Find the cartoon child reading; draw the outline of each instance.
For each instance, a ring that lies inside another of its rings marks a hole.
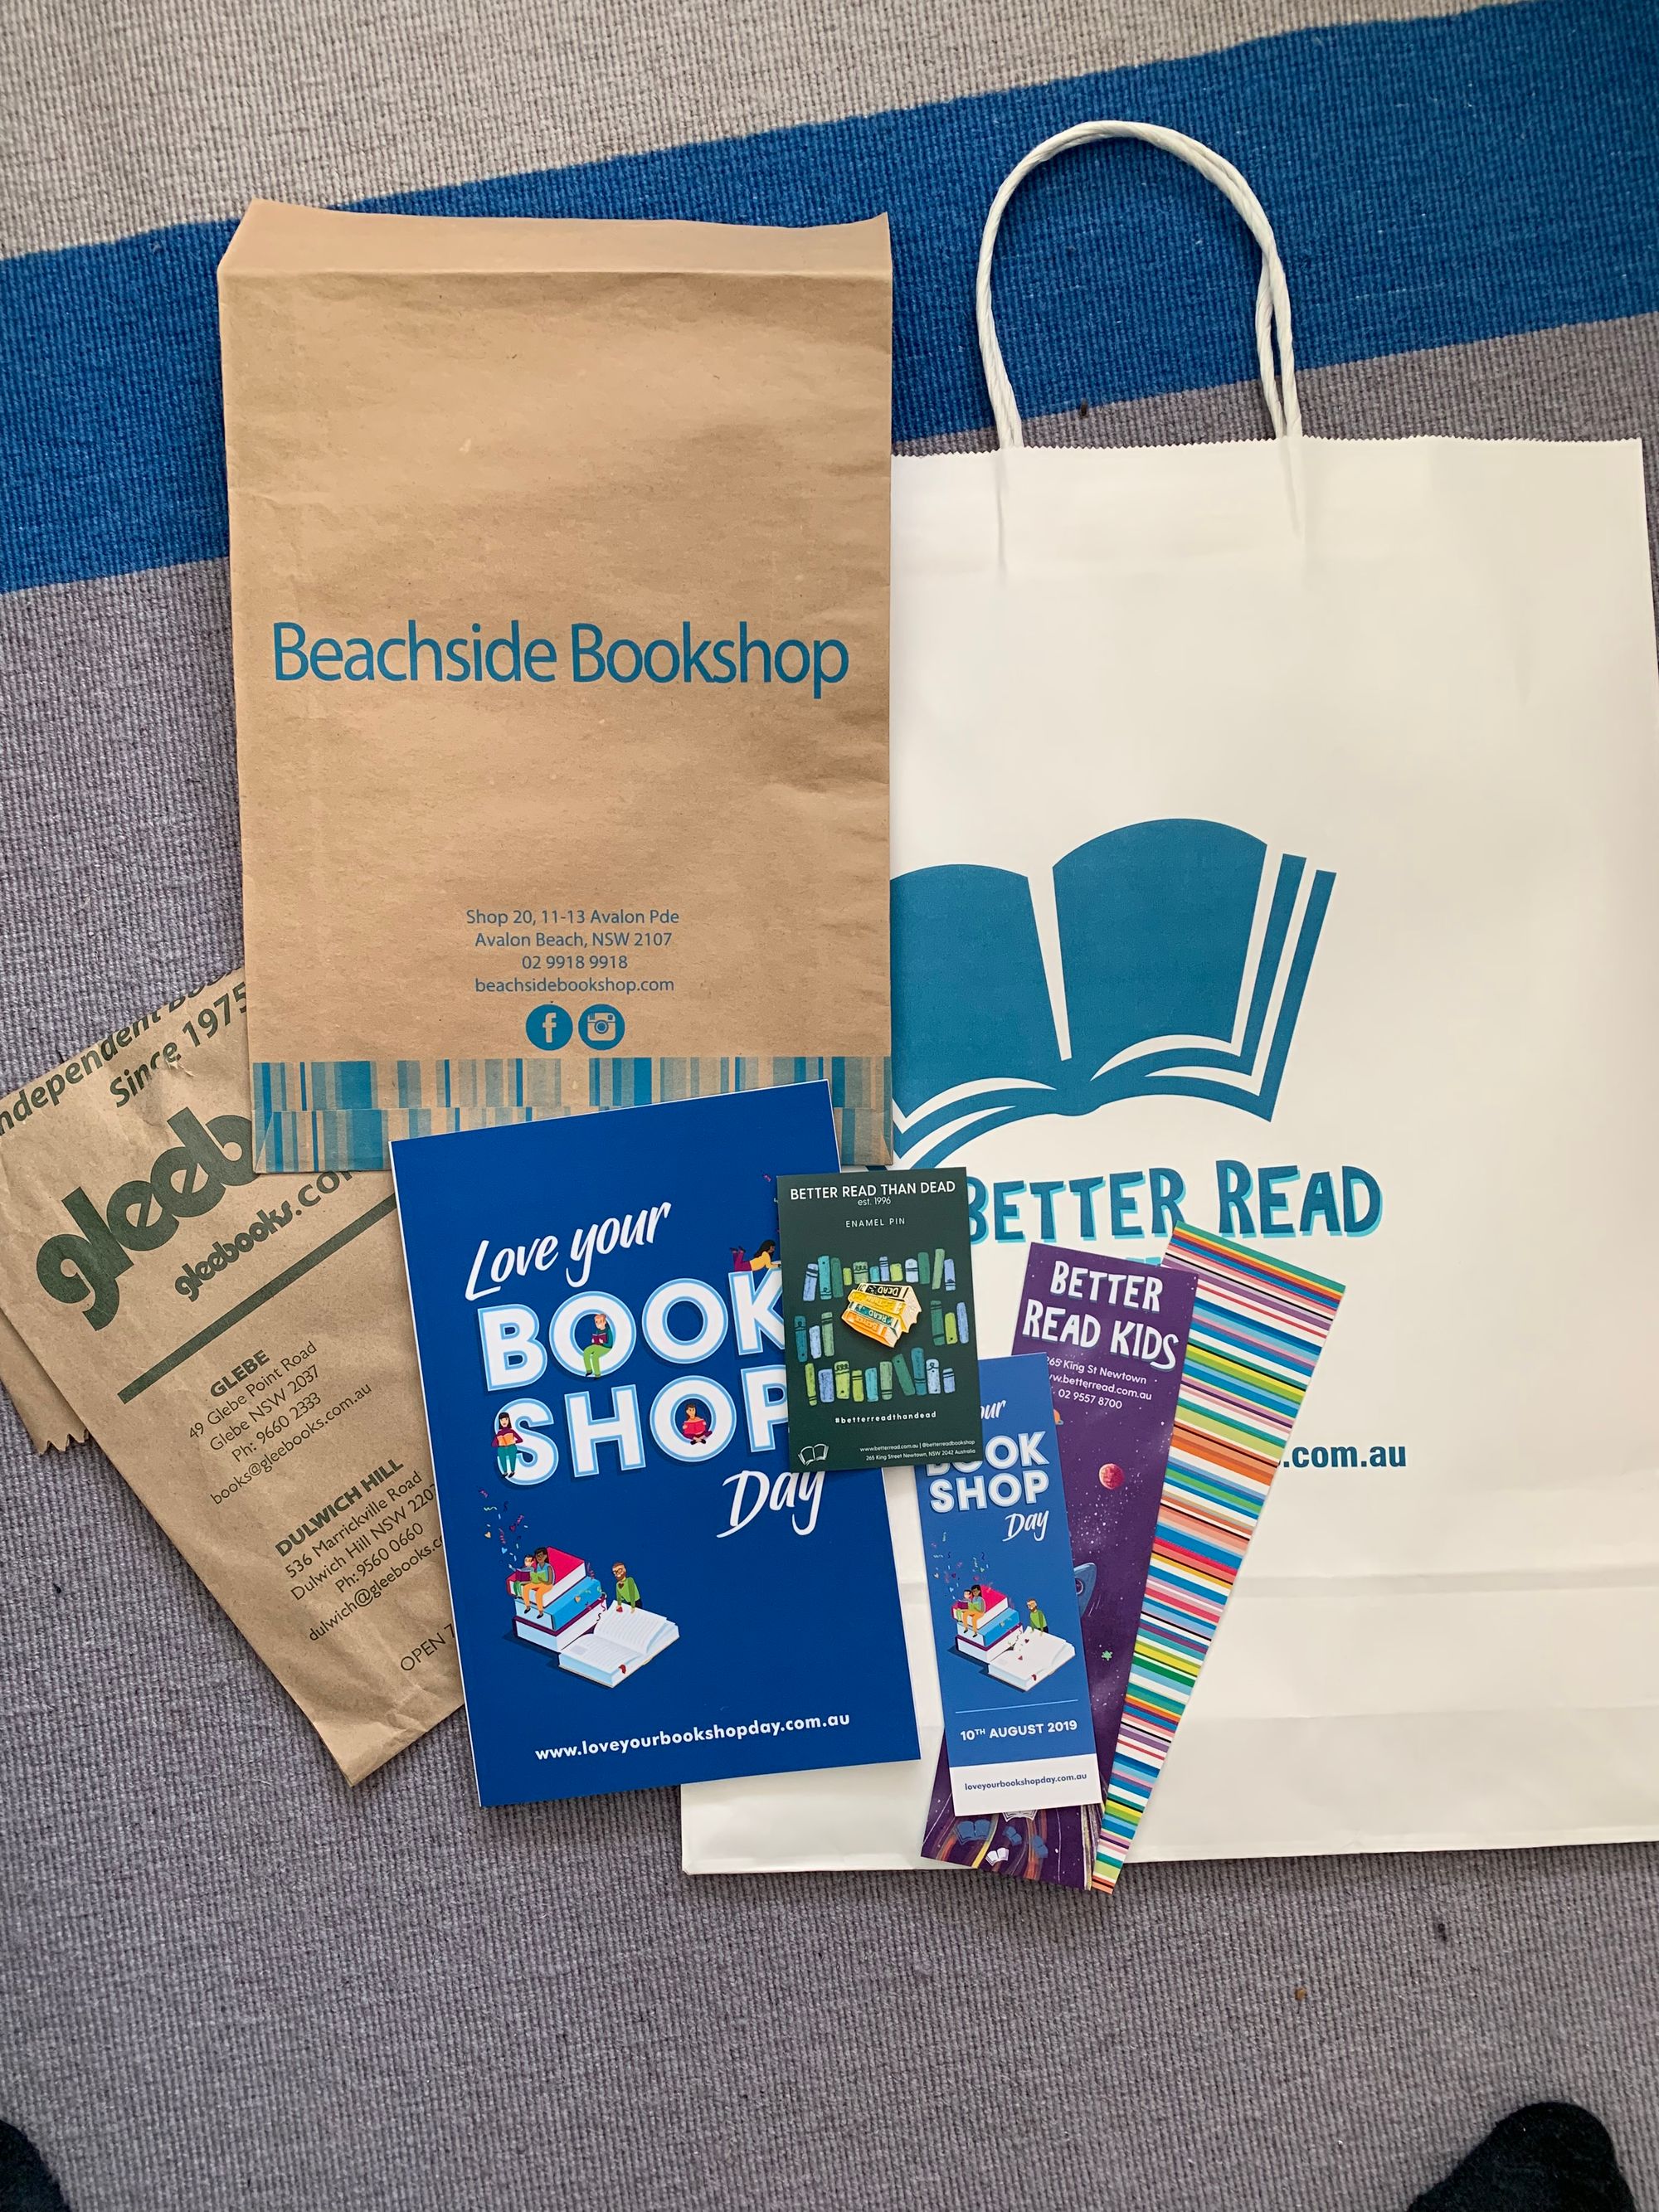
[[[494,1437],[498,1471],[502,1476],[510,1478],[517,1470],[521,1437],[514,1426],[509,1414],[503,1410],[497,1417]]]
[[[702,1443],[710,1434],[711,1425],[697,1401],[690,1401],[678,1425],[682,1436],[693,1443]]]
[[[775,1239],[766,1238],[750,1256],[743,1247],[731,1248],[733,1272],[763,1272],[778,1265]]]
[[[519,1601],[527,1606],[533,1604],[538,1613],[544,1610],[551,1589],[545,1549],[526,1556],[522,1567],[508,1577],[509,1590]]]
[[[1030,1627],[1036,1633],[1045,1633],[1048,1629],[1047,1617],[1034,1597],[1026,1601]]]
[[[604,1354],[612,1346],[614,1337],[612,1324],[605,1314],[596,1312],[591,1316],[588,1340],[582,1352],[584,1373],[593,1379],[600,1376]]]
[[[619,1561],[613,1564],[612,1571],[616,1586],[616,1604],[622,1608],[630,1610],[636,1609],[641,1604],[640,1591],[636,1582],[629,1573],[624,1563]]]

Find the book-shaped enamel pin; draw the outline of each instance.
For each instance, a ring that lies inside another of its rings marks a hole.
[[[854,1291],[848,1298],[842,1318],[848,1327],[890,1350],[919,1318],[921,1309],[915,1290],[907,1284],[890,1292],[876,1287]]]

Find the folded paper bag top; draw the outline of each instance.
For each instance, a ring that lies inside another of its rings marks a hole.
[[[890,1095],[886,872],[890,269],[885,219],[808,231],[665,222],[356,216],[258,203],[236,232],[220,268],[252,1066],[261,1170],[383,1165],[390,1138],[803,1079],[830,1081],[845,1157],[885,1158]]]

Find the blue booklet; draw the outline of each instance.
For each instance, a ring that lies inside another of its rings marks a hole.
[[[755,1774],[915,1758],[918,1747],[881,1474],[790,1470],[775,1179],[780,1172],[835,1173],[838,1162],[830,1094],[817,1083],[397,1142],[392,1158],[480,1802],[498,1805]]]
[[[945,1724],[940,1778],[958,1815],[1099,1804],[1101,1789],[1047,1358],[1024,1354],[981,1361],[985,1457],[972,1463],[919,1467],[917,1486]]]

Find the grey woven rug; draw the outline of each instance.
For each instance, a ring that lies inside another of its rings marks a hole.
[[[965,1879],[684,1880],[672,1798],[654,1794],[481,1815],[459,1720],[348,1794],[296,1714],[95,1450],[38,1460],[0,1404],[0,2110],[42,2146],[82,2212],[442,2212],[484,2205],[889,2209],[1044,2203],[1151,2212],[1401,2208],[1508,2108],[1534,2097],[1580,2099],[1607,2119],[1637,2191],[1659,2203],[1659,1850],[1134,1868],[1110,1904]],[[971,439],[980,421],[957,374],[967,294],[928,292],[921,178],[994,172],[1005,143],[1115,104],[1216,137],[1281,209],[1291,276],[1312,287],[1304,407],[1323,434],[1652,434],[1659,427],[1659,279],[1640,241],[1659,228],[1638,120],[1658,111],[1659,24],[1632,0],[1450,9],[1380,0],[1054,0],[1049,4],[580,0],[68,0],[9,9],[0,28],[0,1085],[9,1085],[240,957],[228,617],[214,464],[211,260],[249,196],[470,205],[444,194],[532,172],[529,204],[647,202],[697,215],[753,177],[756,210],[838,209],[850,173],[902,206],[898,428],[916,447]],[[1128,441],[1255,434],[1244,366],[1197,361],[1187,392],[1152,338],[1102,321],[1047,434]],[[1068,284],[1085,314],[1091,272],[1071,261]],[[1171,312],[1187,312],[1172,233]]]

